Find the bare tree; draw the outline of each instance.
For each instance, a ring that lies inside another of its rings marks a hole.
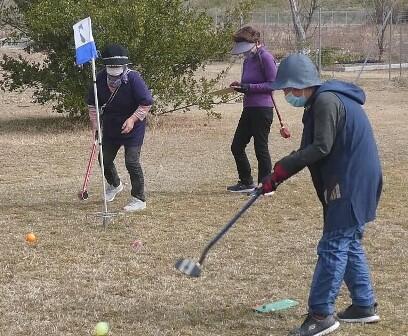
[[[305,12],[306,13],[302,14],[302,21],[304,28],[306,34],[308,30],[312,22],[312,21],[314,14],[319,7],[319,0],[311,0],[305,2]],[[306,6],[307,4],[307,8]]]
[[[397,4],[398,0],[362,0],[361,2],[368,14],[371,20],[375,27],[376,40],[378,51],[378,59],[380,62],[383,60],[383,56],[386,49],[385,36],[386,30],[390,22],[390,13],[396,4]]]
[[[293,23],[296,36],[296,40],[297,46],[298,49],[302,49],[305,46],[306,42],[306,35],[305,31],[301,22],[300,13],[298,5],[297,0],[289,0],[290,8],[291,10]]]
[[[313,16],[315,12],[319,5],[319,0],[289,0],[290,9],[291,9],[293,23],[296,36],[296,46],[298,51],[306,52],[307,48],[307,32],[312,22]]]

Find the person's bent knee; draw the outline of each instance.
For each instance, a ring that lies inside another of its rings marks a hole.
[[[231,148],[230,148],[233,155],[236,156],[243,155],[241,154],[245,153],[245,146],[240,145],[233,143],[232,142]]]
[[[139,161],[125,161],[125,165],[128,171],[141,171],[142,169]]]

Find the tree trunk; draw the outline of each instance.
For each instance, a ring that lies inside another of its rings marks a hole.
[[[289,0],[292,16],[296,37],[296,46],[298,51],[304,52],[305,50],[304,51],[306,44],[306,34],[301,22],[300,14],[299,12],[297,0]]]
[[[385,33],[390,20],[391,13],[393,8],[396,3],[396,0],[364,0],[362,3],[368,12],[371,10],[373,11],[373,15],[372,20],[375,27],[377,36],[378,60],[380,62],[382,62],[384,52],[386,48],[385,43]]]
[[[309,7],[309,8],[304,19],[304,23],[303,26],[306,34],[312,22],[313,16],[315,12],[318,8],[320,5],[320,1],[318,0],[310,0]]]

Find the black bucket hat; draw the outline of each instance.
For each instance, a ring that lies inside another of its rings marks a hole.
[[[129,62],[128,53],[127,49],[122,46],[118,44],[113,44],[106,46],[104,50],[102,52],[102,58],[104,65],[109,66],[120,66],[130,64]]]

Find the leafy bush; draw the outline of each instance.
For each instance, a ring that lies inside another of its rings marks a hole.
[[[6,55],[0,63],[5,72],[1,84],[3,89],[14,90],[23,90],[28,87],[34,88],[33,100],[40,103],[53,102],[55,111],[74,116],[85,115],[84,97],[91,80],[91,73],[88,64],[82,70],[74,65],[75,52],[72,25],[87,16],[92,17],[93,33],[98,49],[109,43],[119,43],[127,47],[135,68],[140,71],[155,97],[155,112],[159,114],[166,109],[198,102],[203,109],[211,110],[210,97],[208,93],[220,78],[226,74],[224,70],[216,78],[208,79],[203,76],[197,76],[197,71],[205,69],[205,64],[212,59],[220,59],[231,49],[231,33],[238,27],[234,19],[247,11],[250,5],[248,1],[242,2],[227,14],[227,19],[223,26],[215,27],[211,18],[202,11],[188,6],[181,0],[160,0],[156,1],[142,0],[124,0],[113,2],[109,0],[84,0],[80,2],[69,0],[36,0],[30,1],[18,0],[15,7],[3,12],[3,21],[15,28],[16,38],[24,36],[30,39],[31,43],[25,50],[29,53],[39,53],[44,57],[39,62],[32,62],[23,57],[13,58]]]
[[[322,66],[328,66],[336,64],[350,64],[358,62],[364,62],[364,58],[365,56],[360,53],[353,52],[343,48],[329,47],[327,48],[322,48],[321,59],[322,57]],[[310,56],[313,60],[317,59],[318,55],[317,56],[318,50],[314,50]]]

